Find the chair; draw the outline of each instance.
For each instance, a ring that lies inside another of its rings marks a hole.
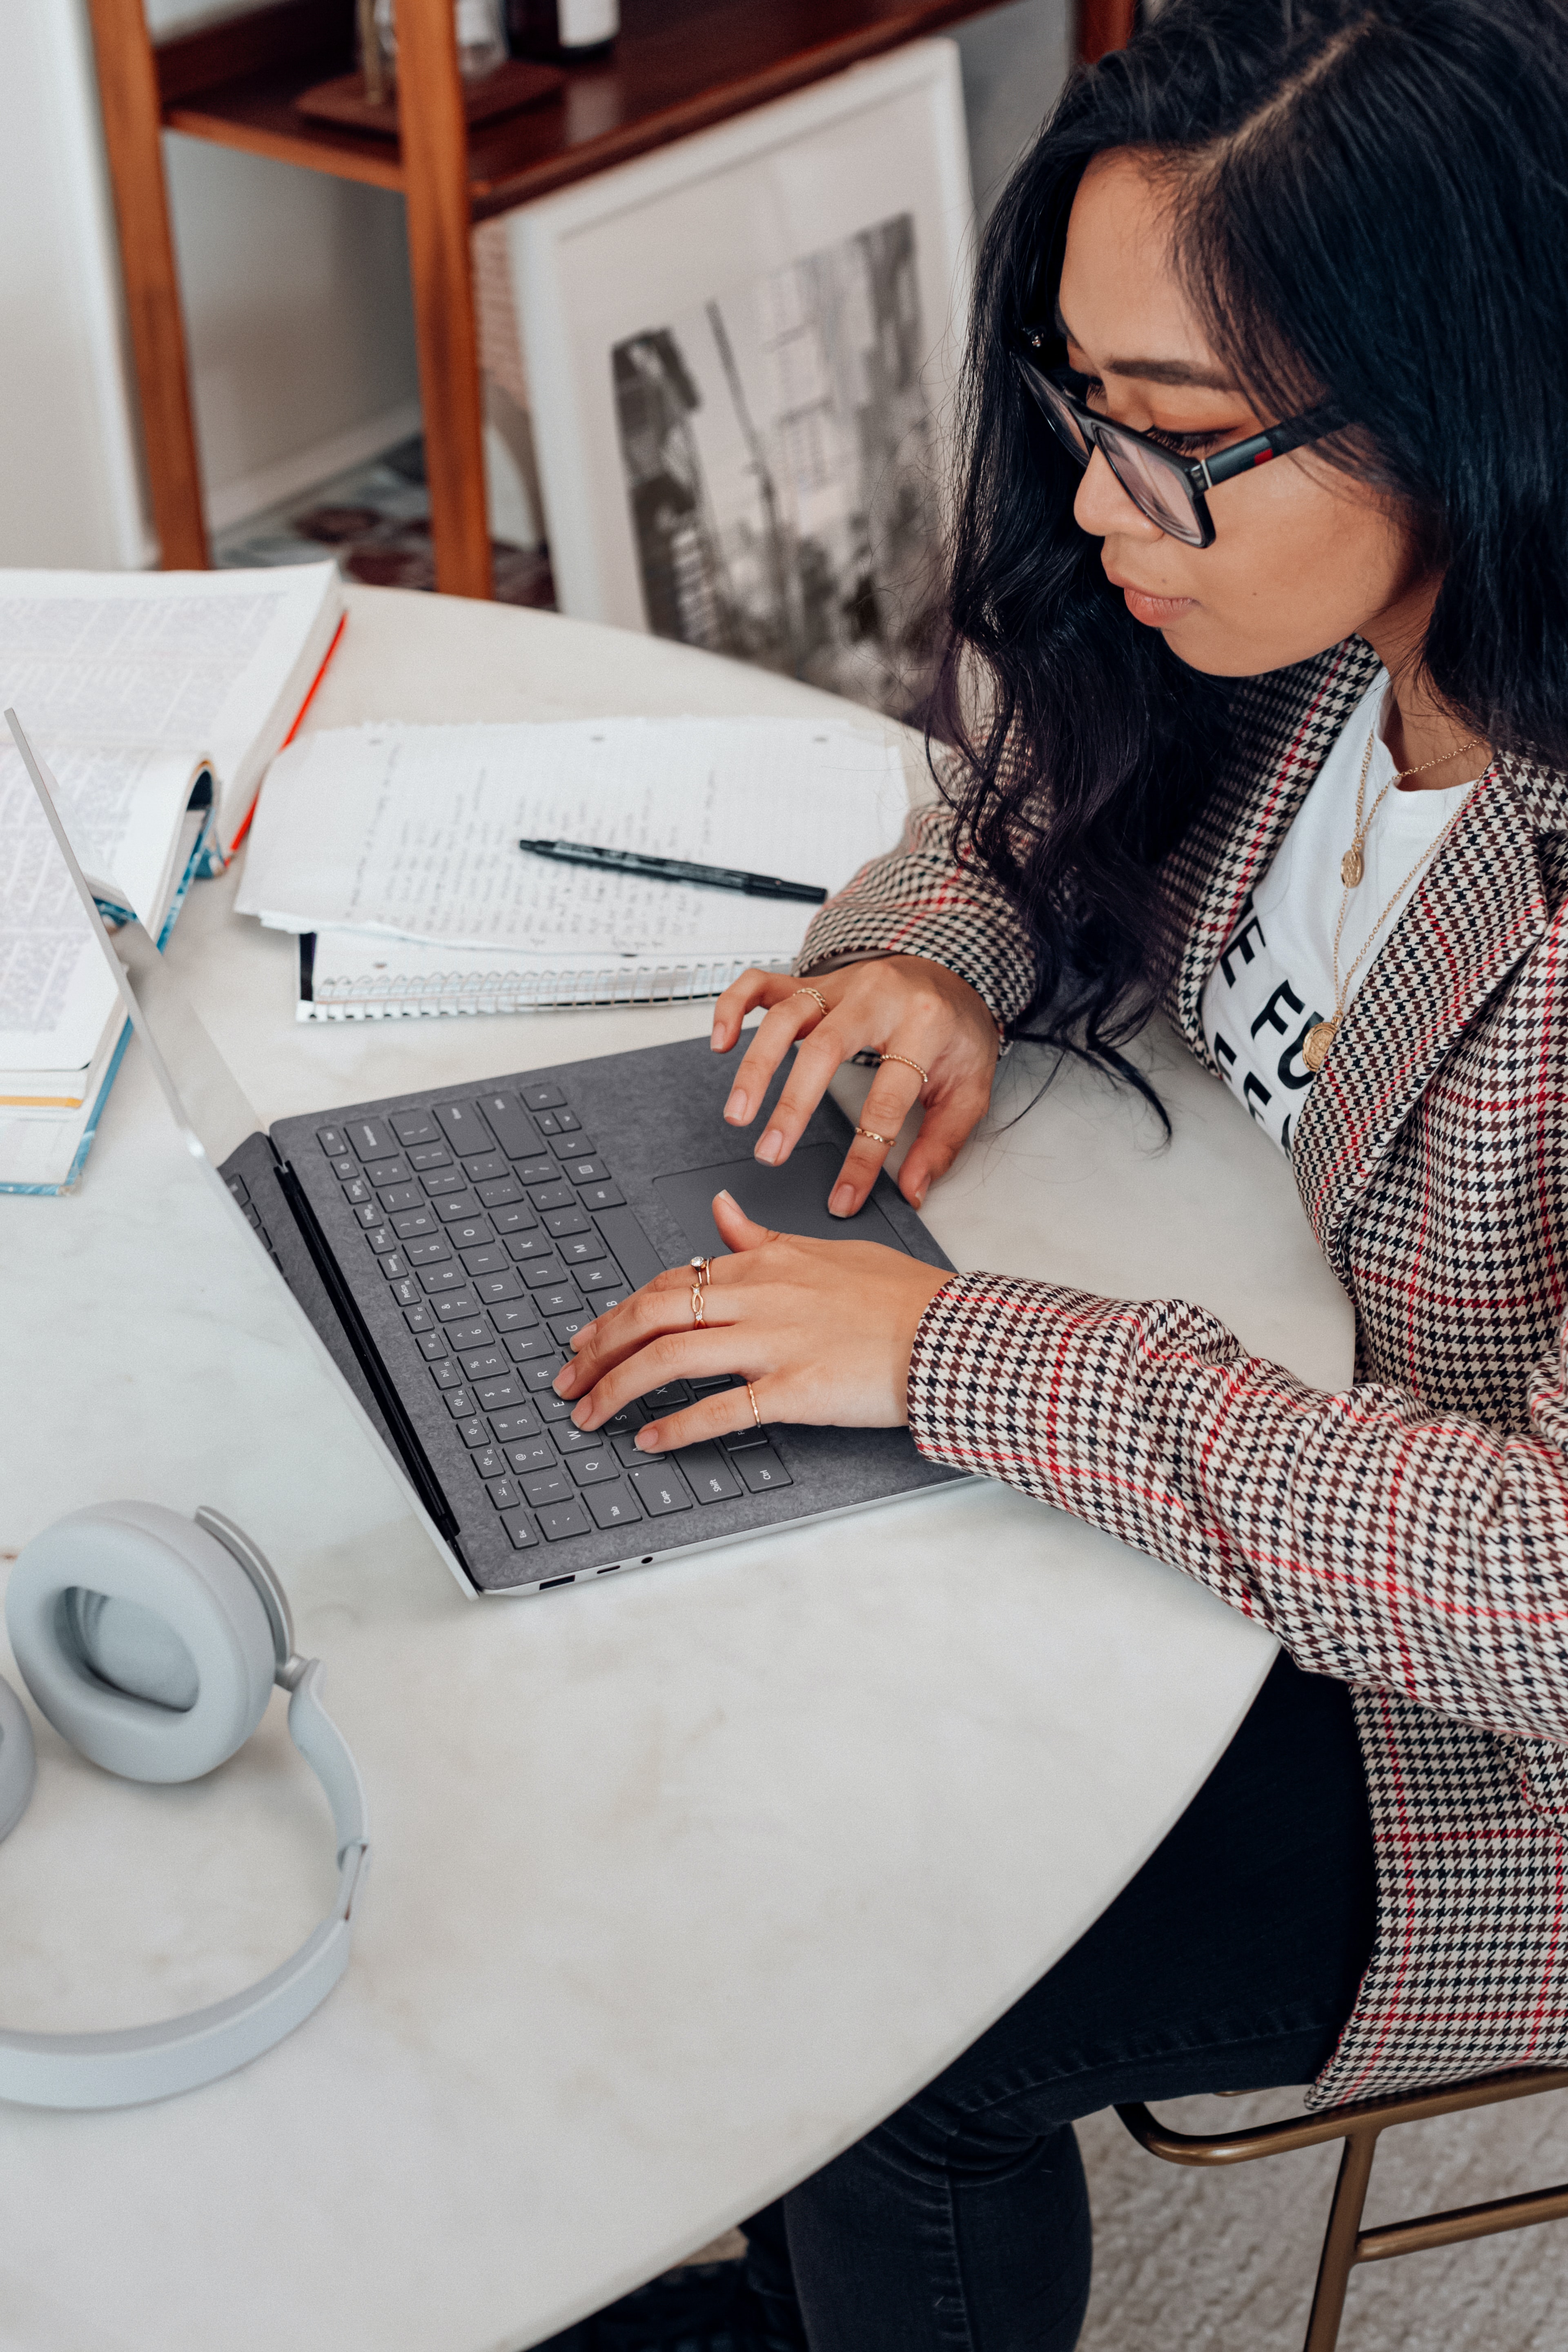
[[[1391,2126],[1568,2087],[1568,2067],[1514,2070],[1422,2092],[1346,2104],[1317,2115],[1227,2134],[1191,2135],[1167,2129],[1142,2102],[1118,2105],[1116,2112],[1134,2138],[1151,2154],[1180,2165],[1211,2167],[1242,2163],[1339,2139],[1345,2143],[1324,2238],[1303,2352],[1335,2352],[1350,2274],[1355,2265],[1568,2217],[1568,2184],[1363,2231],[1361,2221],[1379,2136]]]

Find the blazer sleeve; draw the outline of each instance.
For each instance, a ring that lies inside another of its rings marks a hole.
[[[804,978],[848,962],[900,954],[922,956],[947,967],[971,984],[1004,1026],[1025,1011],[1036,992],[1037,968],[1034,945],[1012,899],[978,865],[960,858],[953,848],[953,813],[940,802],[911,813],[899,849],[868,863],[814,918],[794,970]]]
[[[1331,1395],[1247,1352],[1216,1318],[1182,1301],[1122,1302],[1024,1281],[971,1273],[947,1285],[929,1307],[917,1337],[910,1379],[910,1427],[922,1452],[942,1462],[1007,1481],[1184,1570],[1269,1629],[1301,1666],[1361,1686],[1382,1688],[1493,1733],[1568,1741],[1568,1352],[1539,1366],[1531,1380],[1529,1428],[1506,1435],[1468,1417],[1434,1413],[1400,1388],[1367,1383]]]

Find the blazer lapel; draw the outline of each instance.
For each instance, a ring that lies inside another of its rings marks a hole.
[[[1219,784],[1163,868],[1162,880],[1172,919],[1184,946],[1164,1007],[1194,1054],[1212,1071],[1217,1067],[1202,1031],[1201,997],[1215,961],[1240,918],[1247,894],[1267,871],[1333,742],[1378,671],[1378,658],[1362,640],[1352,638],[1313,660],[1248,683],[1237,691],[1232,745]]]
[[[1507,759],[1495,764],[1426,874],[1352,999],[1323,1068],[1308,1092],[1297,1124],[1292,1158],[1300,1195],[1320,1244],[1342,1277],[1348,1262],[1346,1220],[1442,1060],[1489,995],[1542,936],[1550,912],[1536,840],[1538,828],[1561,832],[1566,814],[1563,781]]]

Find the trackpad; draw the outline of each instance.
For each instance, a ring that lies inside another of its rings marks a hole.
[[[819,1145],[796,1151],[785,1166],[774,1170],[751,1157],[730,1163],[655,1178],[655,1188],[697,1254],[720,1254],[727,1249],[711,1217],[710,1203],[715,1192],[727,1189],[751,1218],[777,1231],[829,1240],[851,1238],[879,1243],[907,1253],[905,1244],[872,1198],[849,1220],[830,1216],[826,1203],[844,1155],[837,1145]]]

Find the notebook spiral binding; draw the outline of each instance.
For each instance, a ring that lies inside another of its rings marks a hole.
[[[548,968],[528,972],[464,971],[409,975],[384,969],[346,978],[318,975],[313,969],[313,939],[307,935],[300,940],[299,1019],[321,1021],[435,1017],[704,1001],[715,998],[752,965],[740,958],[698,963],[689,967],[607,966],[596,970]],[[776,960],[755,968],[787,972],[788,960]]]

